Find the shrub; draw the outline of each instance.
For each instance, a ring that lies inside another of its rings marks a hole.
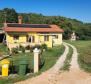
[[[35,45],[34,48],[36,48],[41,49],[41,45]]]
[[[18,52],[18,48],[12,48],[12,52],[13,54],[17,54]]]
[[[80,40],[90,40],[91,38],[90,36],[82,35],[81,37],[80,35]]]
[[[48,51],[51,52],[53,51],[52,48],[48,48]]]
[[[30,45],[27,45],[25,49],[28,50],[30,50]]]
[[[24,47],[20,45],[19,48],[19,50],[23,52],[24,54],[25,52],[25,47]]]
[[[32,45],[30,48],[30,52],[33,52],[34,48]]]
[[[44,49],[47,50],[48,48],[46,44],[42,44],[41,46],[43,50]]]
[[[39,66],[41,70],[41,68],[42,68],[45,62],[46,61],[42,58],[41,58]]]
[[[25,49],[26,48],[22,47],[22,52],[25,53]]]
[[[20,51],[22,51],[22,46],[20,45],[18,49]]]

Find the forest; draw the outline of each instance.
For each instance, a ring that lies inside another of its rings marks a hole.
[[[57,25],[64,30],[63,37],[65,39],[69,39],[71,34],[72,34],[73,31],[76,33],[78,41],[79,40],[91,40],[91,23],[85,23],[76,19],[73,19],[62,16],[44,16],[43,14],[31,13],[33,12],[27,13],[17,13],[15,9],[11,8],[5,8],[1,10],[0,11],[0,27],[2,28],[4,22],[11,23],[17,23],[18,21],[18,17],[20,14],[23,18],[23,23],[28,24],[55,24]]]

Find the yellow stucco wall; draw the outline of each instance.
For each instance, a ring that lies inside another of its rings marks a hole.
[[[45,41],[45,45],[46,43],[48,47],[52,47],[52,36],[49,36],[49,41]]]
[[[28,35],[36,37],[35,38],[35,42],[34,43],[30,43],[31,45],[40,44],[45,44],[43,43],[47,44],[48,47],[52,47],[53,45],[53,40],[54,40],[54,44],[57,45],[61,45],[62,41],[62,34],[56,33],[53,34],[58,35],[58,39],[53,39],[52,36],[52,34],[49,34],[49,41],[44,41],[44,35],[48,35],[47,34],[43,34],[43,36],[41,33],[41,35],[37,33],[28,33],[27,35],[25,34],[21,35],[20,33],[19,38],[19,40],[14,40],[13,37],[13,33],[11,34],[6,34],[6,39],[8,43],[26,43],[27,41],[27,37],[26,36]]]
[[[18,42],[21,43],[26,42],[27,38],[26,40],[26,35],[20,35],[19,40]]]
[[[14,43],[13,36],[8,34],[6,34],[6,41],[9,43]]]
[[[61,45],[62,43],[62,33],[56,33],[52,35],[57,35],[58,36],[57,40],[56,38],[53,39],[54,43],[54,45]]]
[[[14,42],[19,43],[26,42],[26,35],[21,35],[19,36],[19,40],[15,40],[13,39],[13,35],[9,34],[6,34],[6,39],[8,43],[16,43]]]

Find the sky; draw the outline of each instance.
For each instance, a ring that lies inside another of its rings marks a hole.
[[[47,16],[51,16],[54,15],[52,16],[58,15],[74,19],[82,20],[80,21],[91,23],[91,0],[0,0],[0,10],[7,7],[9,8],[13,8],[19,13],[40,13]]]

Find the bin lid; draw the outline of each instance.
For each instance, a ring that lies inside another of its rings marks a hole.
[[[1,62],[2,66],[4,64],[10,64],[10,61],[7,59],[3,59]]]

